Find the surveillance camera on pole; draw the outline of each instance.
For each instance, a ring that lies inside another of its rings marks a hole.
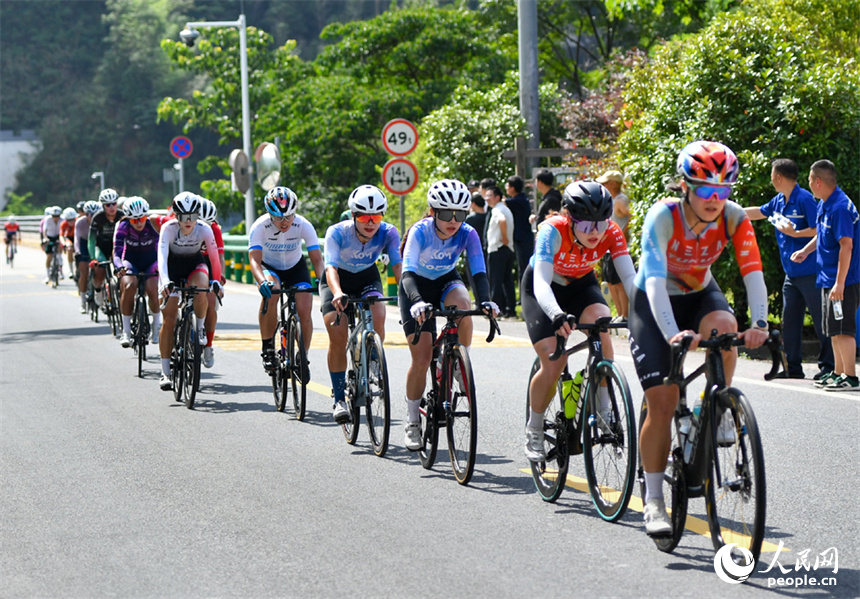
[[[194,47],[196,39],[201,35],[196,29],[190,28],[186,28],[180,32],[180,40],[184,43],[189,47]]]

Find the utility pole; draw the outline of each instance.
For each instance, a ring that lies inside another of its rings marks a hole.
[[[520,109],[525,120],[528,134],[526,145],[527,149],[540,148],[538,77],[537,11],[537,0],[518,0],[519,65],[520,85]],[[525,178],[529,178],[533,169],[538,165],[538,158],[527,158]]]

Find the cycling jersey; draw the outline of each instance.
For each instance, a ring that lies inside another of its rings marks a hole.
[[[303,257],[301,245],[303,240],[307,251],[320,250],[319,240],[312,224],[300,215],[296,215],[289,230],[282,233],[273,222],[269,214],[264,214],[256,220],[250,228],[249,237],[249,250],[262,250],[262,262],[277,270],[288,270],[297,264]]]
[[[43,238],[50,238],[57,239],[60,235],[60,225],[61,221],[58,219],[56,220],[52,217],[48,217],[42,221],[40,225],[40,233]]]
[[[736,257],[746,289],[753,323],[767,322],[767,297],[759,251],[751,222],[740,205],[728,200],[723,212],[717,220],[708,224],[704,231],[697,235],[691,230],[684,217],[684,212],[689,207],[677,199],[668,199],[653,206],[647,213],[642,232],[640,268],[634,282],[637,288],[646,291],[653,313],[662,332],[667,340],[679,332],[668,297],[703,291],[713,279],[710,267],[719,257],[730,239],[733,243]]]
[[[214,235],[210,226],[198,220],[188,236],[181,233],[179,222],[175,220],[169,220],[162,226],[159,238],[157,255],[159,278],[159,287],[164,288],[170,283],[171,277],[168,271],[168,259],[173,257],[188,258],[199,257],[202,263],[202,251],[204,247],[211,264],[210,280],[221,281],[221,267],[216,248]]]
[[[439,237],[436,231],[434,218],[424,218],[410,228],[403,252],[403,273],[411,272],[429,279],[437,279],[455,269],[456,263],[461,254],[465,249],[473,275],[486,272],[483,254],[478,233],[469,225],[464,222],[454,235],[444,240]]]
[[[60,234],[64,239],[74,240],[74,232],[75,220],[63,220],[60,224]]]
[[[215,240],[216,250],[219,255],[224,255],[224,244],[222,230],[220,226],[217,222],[213,222],[211,226]]]
[[[343,221],[329,227],[325,236],[325,265],[345,270],[351,273],[357,273],[363,271],[372,266],[382,253],[386,252],[389,256],[390,264],[395,265],[402,262],[399,250],[400,238],[396,227],[388,223],[382,222],[379,228],[371,239],[364,244],[358,237],[353,221]]]
[[[6,239],[7,243],[14,237],[18,235],[20,230],[20,226],[17,222],[15,223],[10,223],[6,222],[4,226]]]
[[[75,220],[74,239],[74,247],[76,254],[89,255],[87,246],[90,224],[89,218],[86,216],[80,216]]]
[[[102,209],[94,215],[90,224],[90,232],[88,238],[89,255],[100,261],[107,261],[113,253],[113,239],[115,227],[125,215],[122,210],[117,210],[114,220],[110,222],[104,210]]]
[[[158,251],[159,234],[148,220],[143,229],[139,231],[133,227],[128,220],[124,220],[116,226],[113,245],[114,246],[113,263],[118,268],[126,268],[134,272],[150,269],[157,261]]]

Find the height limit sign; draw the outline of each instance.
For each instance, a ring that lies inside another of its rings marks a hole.
[[[382,173],[382,180],[385,187],[391,194],[400,196],[409,194],[417,186],[418,178],[417,167],[410,161],[403,158],[395,158],[390,160],[384,165]]]

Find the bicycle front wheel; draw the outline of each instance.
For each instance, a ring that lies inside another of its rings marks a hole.
[[[556,386],[556,392],[544,413],[544,443],[546,455],[546,460],[539,462],[530,462],[531,470],[536,489],[543,500],[551,503],[556,501],[563,492],[569,465],[569,458],[568,433],[571,428],[568,421],[564,416],[561,384],[560,380]],[[530,413],[530,388],[532,379],[540,368],[540,362],[539,358],[534,361],[529,377],[526,394],[526,423]]]
[[[197,391],[199,389],[201,349],[197,335],[197,331],[193,325],[193,320],[189,314],[185,322],[184,346],[183,351],[184,360],[183,377],[183,381],[185,400],[185,406],[189,409],[193,409]]]
[[[60,271],[59,262],[56,254],[54,254],[51,262],[50,273],[50,278],[51,284],[53,288],[57,288],[59,284],[59,277]]]
[[[275,353],[277,364],[275,371],[271,374],[272,388],[276,410],[280,412],[284,411],[286,404],[286,398],[289,388],[289,361],[288,334],[285,323],[279,322],[274,337]]]
[[[603,360],[595,367],[595,380],[589,382],[588,396],[583,433],[583,449],[586,474],[593,502],[603,520],[615,522],[624,515],[633,491],[636,465],[636,427],[631,396],[624,373],[610,360]],[[608,405],[603,404],[608,397]]]
[[[137,354],[138,362],[138,377],[142,378],[143,363],[146,361],[146,347],[148,343],[149,331],[149,325],[146,302],[143,298],[138,298],[137,307],[135,314],[136,323],[134,323],[133,330],[135,341],[135,350]]]
[[[660,551],[670,553],[676,548],[683,533],[686,521],[688,499],[683,469],[683,449],[680,445],[676,418],[671,427],[671,443],[663,480],[663,489],[664,497],[670,498],[667,505],[673,530],[670,536],[662,537],[651,537],[655,544]],[[646,487],[640,452],[638,463],[638,474],[641,496],[644,504],[646,493]],[[640,433],[648,412],[647,403],[644,397],[640,412],[639,429]]]
[[[375,332],[365,336],[366,341],[364,349],[366,353],[368,366],[365,403],[366,407],[366,417],[371,445],[376,456],[383,457],[387,450],[390,433],[390,396],[389,391],[387,365],[381,340]]]
[[[476,459],[477,429],[477,413],[474,380],[469,355],[461,345],[457,345],[447,359],[443,368],[443,378],[446,383],[447,393],[445,405],[448,445],[452,468],[456,479],[462,485],[468,484],[472,476]]]
[[[731,554],[735,563],[747,565],[758,561],[764,534],[766,511],[766,490],[764,458],[758,426],[748,399],[737,389],[727,388],[717,394],[718,405],[723,407],[727,415],[722,418],[726,425],[731,424],[732,430],[723,430],[721,436],[716,434],[721,422],[714,422],[712,431],[716,437],[711,440],[714,452],[710,475],[706,483],[706,501],[710,531],[714,547],[717,551],[726,544],[736,544]],[[751,554],[751,563],[745,553]]]
[[[294,315],[290,315],[288,322],[289,326],[288,339],[288,356],[290,364],[289,374],[293,398],[293,403],[296,419],[300,421],[304,420],[306,409],[306,384],[309,380],[309,376],[306,353],[302,329],[298,318]]]
[[[185,342],[186,323],[180,320],[175,327],[174,338],[174,346],[171,355],[171,373],[174,398],[176,402],[182,403],[184,387],[185,359],[186,361]]]

